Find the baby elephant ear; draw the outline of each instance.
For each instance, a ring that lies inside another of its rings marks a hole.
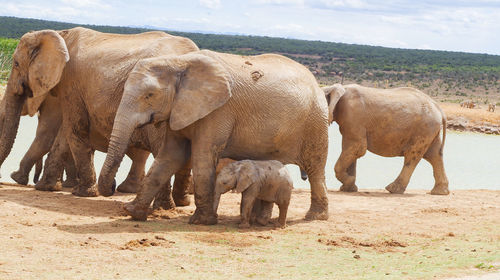
[[[172,59],[179,70],[177,80],[176,94],[173,104],[169,122],[172,130],[179,130],[184,128],[207,115],[225,104],[231,96],[228,74],[224,67],[214,59],[202,54],[197,53],[195,54],[186,54]]]
[[[340,84],[333,84],[335,85],[324,87],[322,88],[325,94],[326,100],[327,98],[328,107],[329,123],[333,123],[333,115],[336,106],[341,97],[345,94],[345,88]]]
[[[242,163],[240,168],[239,168],[237,184],[236,188],[235,188],[234,192],[238,193],[242,193],[243,192],[249,187],[253,184],[258,183],[259,179],[259,176],[257,168],[253,163],[247,161]]]

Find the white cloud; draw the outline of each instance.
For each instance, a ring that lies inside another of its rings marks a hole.
[[[305,4],[305,0],[257,0],[257,3],[266,4],[287,5],[301,5]]]
[[[200,0],[200,5],[207,8],[212,9],[219,9],[221,6],[221,1],[219,0]]]
[[[111,6],[99,0],[61,0],[62,3],[69,6],[79,8],[98,8],[107,9],[111,8]]]

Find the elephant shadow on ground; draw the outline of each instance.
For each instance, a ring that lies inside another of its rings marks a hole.
[[[96,217],[96,221],[87,223],[83,220],[80,224],[57,222],[56,227],[60,230],[72,233],[82,234],[87,233],[133,233],[156,232],[232,232],[236,231],[249,232],[263,232],[275,229],[271,222],[268,226],[261,226],[255,225],[248,229],[239,229],[238,224],[240,217],[238,212],[233,215],[219,215],[219,224],[212,226],[187,224],[194,211],[193,203],[186,207],[177,207],[176,209],[155,211],[150,215],[147,222],[136,221],[129,218],[123,209],[123,203],[133,199],[134,194],[125,194],[119,193],[107,198],[102,197],[90,198],[77,197],[71,194],[71,189],[63,189],[63,191],[51,192],[38,191],[29,186],[14,185],[17,188],[10,188],[11,184],[3,184],[8,187],[0,187],[0,200],[9,201],[20,205],[58,213],[65,215],[73,215],[92,219]],[[300,218],[289,218],[286,223],[290,225],[310,222]],[[102,221],[103,217],[110,220]]]
[[[164,218],[150,218],[145,222],[136,221],[129,218],[117,219],[114,216],[112,221],[99,222],[87,224],[72,225],[57,225],[57,229],[71,233],[84,234],[90,234],[105,233],[109,234],[118,233],[153,233],[176,232],[209,232],[213,233],[232,232],[266,232],[278,229],[273,223],[275,219],[272,219],[267,226],[252,225],[250,228],[238,229],[239,215],[235,216],[231,216],[219,215],[219,224],[210,226],[202,225],[194,225],[188,224],[190,213],[173,218],[166,219]],[[300,218],[287,220],[287,225],[290,226],[297,224],[306,223],[310,222]]]
[[[122,201],[118,201],[116,197],[120,197],[123,201],[123,196],[128,196],[125,194],[119,194],[115,196],[107,198],[100,197],[94,198],[90,198],[78,197],[71,194],[71,188],[65,188],[61,191],[51,192],[39,191],[29,186],[13,188],[4,188],[0,187],[0,199],[13,202],[21,205],[64,214],[84,216],[105,217],[124,214],[122,207]]]
[[[333,195],[357,196],[360,197],[368,197],[389,198],[399,198],[423,196],[427,195],[429,194],[424,194],[418,193],[420,194],[413,193],[395,194],[387,192],[382,192],[377,190],[369,191],[364,191],[366,190],[355,192],[345,192],[337,190],[328,190],[327,193]]]

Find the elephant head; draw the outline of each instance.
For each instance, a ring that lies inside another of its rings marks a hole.
[[[214,194],[214,212],[217,213],[217,211],[221,195],[231,190],[237,193],[242,193],[249,187],[259,181],[259,173],[257,168],[254,164],[249,161],[238,161],[230,164],[223,168],[219,174],[216,179]]]
[[[4,111],[0,126],[0,166],[11,151],[18,129],[20,117],[23,112],[23,107],[31,117],[35,114],[50,90],[58,84],[65,66],[69,59],[69,54],[64,40],[57,32],[50,30],[45,30],[27,33],[23,35],[13,55],[13,66],[10,75],[2,104]]]
[[[100,193],[105,196],[112,195],[111,185],[120,163],[128,146],[133,130],[149,123],[157,123],[168,120],[169,125],[168,129],[175,131],[185,128],[214,111],[226,103],[231,96],[228,74],[221,64],[209,57],[198,52],[175,56],[166,56],[144,59],[138,62],[129,75],[125,84],[124,91],[114,122],[106,159],[100,174],[98,184]]]
[[[325,94],[325,96],[327,100],[328,105],[328,109],[329,123],[331,123],[335,120],[332,118],[334,118],[333,114],[336,106],[341,97],[345,94],[345,88],[340,84],[333,84],[335,85],[324,87],[322,88]]]

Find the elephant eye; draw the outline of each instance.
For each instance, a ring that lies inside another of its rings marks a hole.
[[[153,96],[153,93],[149,93],[146,95],[146,99],[147,99]]]
[[[14,61],[14,65],[15,67],[19,67],[19,63],[16,61]]]

